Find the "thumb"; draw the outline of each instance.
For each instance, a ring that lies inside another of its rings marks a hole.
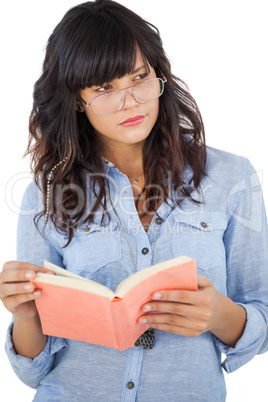
[[[199,289],[207,287],[212,286],[211,282],[209,280],[206,276],[202,275],[197,275],[198,279],[198,287]]]

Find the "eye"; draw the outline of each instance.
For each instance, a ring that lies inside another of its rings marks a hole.
[[[105,85],[104,85],[96,90],[96,92],[106,92],[112,89],[112,86],[109,84]]]
[[[135,76],[134,80],[142,80],[147,78],[149,74],[147,72],[145,73],[140,74],[136,76]]]

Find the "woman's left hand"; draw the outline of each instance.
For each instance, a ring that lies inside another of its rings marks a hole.
[[[142,310],[145,314],[140,317],[139,322],[149,324],[150,327],[185,336],[195,337],[209,330],[217,336],[224,342],[233,346],[241,336],[243,332],[246,320],[246,313],[243,307],[234,303],[232,300],[220,294],[205,276],[198,275],[198,291],[178,290],[164,290],[153,294],[153,300],[143,306]]]

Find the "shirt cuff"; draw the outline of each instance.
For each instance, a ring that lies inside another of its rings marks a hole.
[[[242,336],[236,344],[235,347],[230,347],[223,343],[220,339],[213,335],[216,345],[220,352],[226,355],[226,359],[223,361],[222,366],[227,373],[231,373],[250,361],[260,350],[265,340],[267,330],[265,321],[263,316],[256,308],[251,305],[239,303],[237,304],[242,306],[246,311],[247,315],[247,319],[244,331]]]
[[[40,377],[44,377],[50,370],[52,366],[54,359],[54,355],[63,348],[67,346],[67,343],[65,339],[48,336],[46,345],[39,355],[32,359],[17,354],[14,348],[12,340],[13,321],[8,328],[7,333],[7,337],[5,346],[6,352],[10,362],[13,369],[17,375],[24,383],[28,382],[26,378],[28,373],[31,378],[36,375],[40,380]],[[37,386],[28,384],[26,384],[34,388]]]

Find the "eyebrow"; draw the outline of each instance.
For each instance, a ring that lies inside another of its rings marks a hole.
[[[145,64],[141,66],[132,71],[131,74],[135,74],[144,68],[146,69],[146,71],[148,70],[147,69],[145,65]],[[99,88],[99,86],[97,85],[94,86],[97,88]],[[151,70],[149,69],[148,69],[149,72]]]
[[[136,73],[146,67],[144,66],[146,65],[143,65],[139,67],[131,72],[131,74],[135,74]]]

